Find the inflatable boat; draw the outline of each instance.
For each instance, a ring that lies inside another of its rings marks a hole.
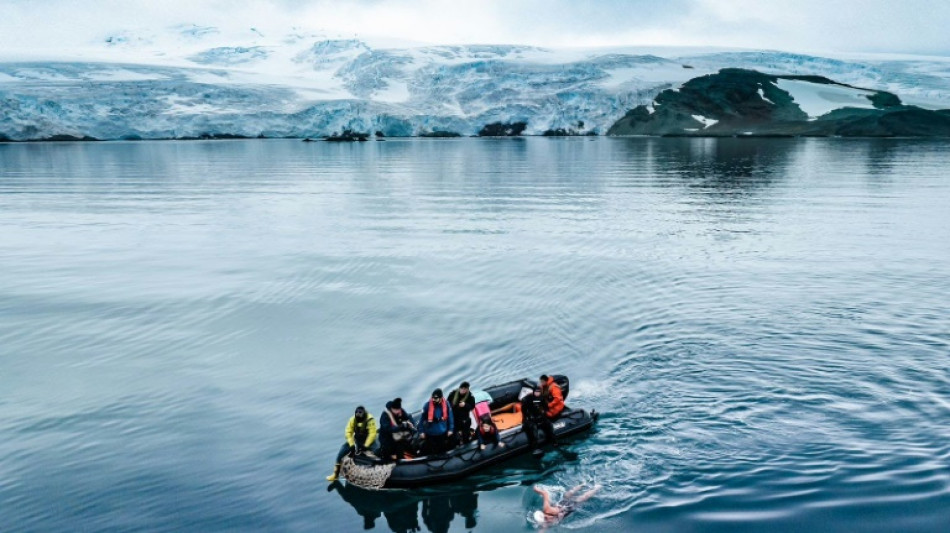
[[[521,412],[510,408],[519,402],[522,397],[531,392],[537,382],[523,379],[484,389],[491,397],[490,407],[493,420],[499,431],[499,440],[505,443],[504,447],[491,445],[480,451],[477,439],[442,454],[407,458],[388,463],[362,455],[344,460],[342,472],[348,482],[366,488],[412,488],[453,481],[466,477],[477,471],[531,451],[528,439],[522,425]],[[598,417],[597,412],[566,406],[560,416],[552,422],[557,440],[588,431],[592,428]],[[561,388],[566,401],[569,393],[569,381],[566,376],[554,375],[554,380]],[[539,447],[546,444],[546,438],[542,432],[538,432]],[[418,428],[422,412],[412,414]]]

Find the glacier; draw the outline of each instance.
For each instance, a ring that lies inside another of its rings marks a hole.
[[[182,41],[156,50],[153,39],[119,31],[74,57],[36,58],[26,61],[0,60],[0,140],[22,141],[58,138],[92,138],[101,140],[230,137],[321,137],[347,129],[391,136],[414,136],[442,130],[473,136],[487,124],[525,122],[527,135],[557,130],[600,135],[634,106],[649,105],[660,91],[677,87],[690,79],[729,67],[754,69],[764,73],[821,75],[854,86],[897,93],[904,102],[931,109],[950,108],[950,58],[872,56],[836,58],[772,51],[678,49],[674,48],[552,49],[515,45],[458,45],[402,47],[373,47],[357,38],[335,39],[289,33],[271,41],[221,42],[213,28],[190,26],[175,29]]]

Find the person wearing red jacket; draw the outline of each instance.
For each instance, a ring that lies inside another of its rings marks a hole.
[[[547,406],[546,415],[548,419],[556,419],[561,413],[565,406],[562,392],[560,388],[553,379],[546,375],[542,375],[539,380],[542,390],[542,395],[544,398]]]

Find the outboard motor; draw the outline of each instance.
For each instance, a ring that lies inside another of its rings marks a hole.
[[[560,388],[563,394],[564,399],[566,400],[568,396],[569,392],[569,380],[567,376],[563,375],[552,375],[552,377],[555,382]]]

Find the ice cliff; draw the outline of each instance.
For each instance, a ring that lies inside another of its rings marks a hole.
[[[375,48],[357,39],[328,39],[317,36],[288,34],[272,40],[254,39],[238,43],[216,42],[214,28],[189,27],[178,30],[188,44],[156,51],[150,39],[116,31],[78,57],[0,62],[0,140],[31,140],[55,138],[142,139],[228,136],[261,137],[317,137],[348,129],[404,137],[438,131],[472,135],[488,124],[526,122],[525,134],[541,134],[547,131],[603,134],[632,108],[650,104],[662,90],[677,88],[688,80],[727,67],[749,68],[768,73],[821,75],[858,86],[898,93],[907,102],[934,108],[950,107],[950,63],[938,58],[845,60],[766,51],[694,52],[671,49],[556,50],[519,46],[437,46],[406,48]]]

